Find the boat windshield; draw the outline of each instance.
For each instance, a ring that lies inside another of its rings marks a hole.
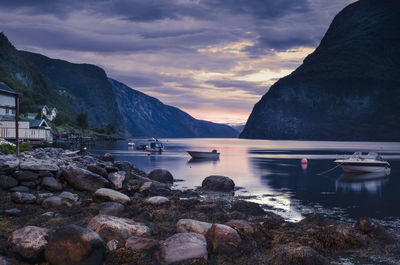
[[[382,158],[378,153],[374,152],[369,152],[366,157],[366,159],[376,160],[380,161],[384,160]]]
[[[350,156],[350,159],[363,159],[362,154],[361,152],[356,152]]]

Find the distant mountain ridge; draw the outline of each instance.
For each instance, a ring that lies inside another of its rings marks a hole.
[[[292,139],[337,140],[394,141],[400,141],[400,1],[390,0],[361,0],[348,6],[335,17],[317,49],[304,60],[303,64],[292,73],[276,82],[255,106],[240,137],[258,139]]]
[[[188,114],[177,108],[163,104],[162,102],[141,92],[134,90],[122,83],[112,79],[109,79],[115,94],[118,105],[128,131],[135,132],[135,136],[176,137],[238,137],[238,132],[226,125],[195,119]]]
[[[125,136],[184,137],[237,137],[238,133],[230,126],[195,119],[188,114],[174,107],[166,105],[154,98],[135,90],[115,80],[109,79],[103,69],[97,66],[88,64],[75,64],[63,60],[53,59],[40,54],[16,50],[4,34],[0,33],[0,80],[22,95],[21,108],[22,112],[32,112],[35,105],[44,104],[57,108],[59,112],[64,112],[68,115],[73,116],[81,112],[88,113],[90,126],[97,127],[103,127],[110,123],[114,124],[119,135]],[[25,106],[31,106],[27,110]]]

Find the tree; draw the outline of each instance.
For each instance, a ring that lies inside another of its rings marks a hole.
[[[104,129],[105,134],[110,135],[116,134],[114,133],[116,132],[115,125],[111,123],[109,123],[109,125],[108,123]]]
[[[88,114],[86,113],[79,113],[76,117],[76,124],[82,131],[87,129],[88,127]]]

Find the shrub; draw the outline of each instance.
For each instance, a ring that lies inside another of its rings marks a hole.
[[[1,145],[0,146],[0,152],[7,155],[10,154],[16,154],[16,147],[12,145],[8,144],[3,144]],[[19,145],[20,152],[28,151],[32,151],[33,149],[33,148],[28,142],[24,142]]]

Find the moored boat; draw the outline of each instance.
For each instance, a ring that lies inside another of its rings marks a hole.
[[[215,149],[210,152],[194,151],[187,151],[192,157],[194,159],[218,159],[220,154],[220,153],[216,152],[218,151],[216,150]]]
[[[152,152],[163,152],[164,150],[164,144],[158,140],[154,140],[156,141],[151,141],[146,145],[145,150],[145,151]]]
[[[360,152],[355,152],[353,155],[346,159],[340,159],[333,161],[342,167],[344,172],[381,172],[386,174],[390,174],[391,169],[390,164],[386,161],[384,161],[380,155],[374,152],[371,152],[366,155]]]

